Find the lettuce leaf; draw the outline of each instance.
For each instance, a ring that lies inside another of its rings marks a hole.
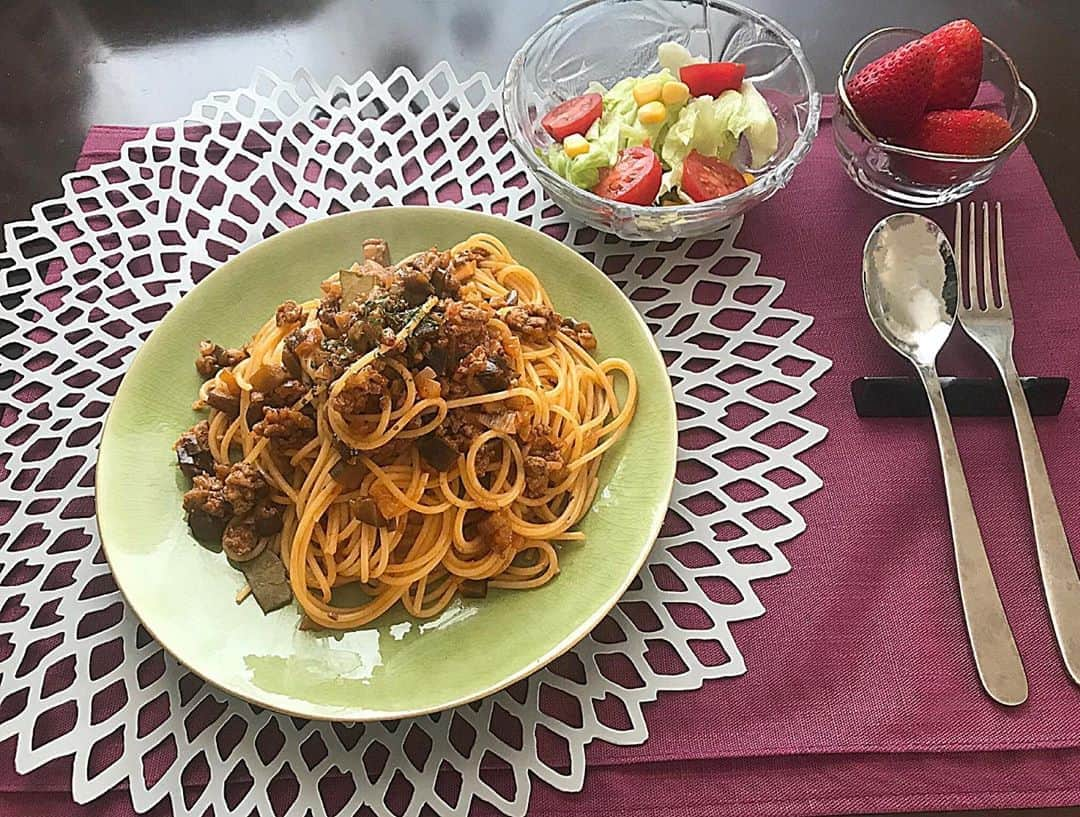
[[[697,63],[703,63],[707,61],[704,57],[692,55],[689,50],[679,43],[672,41],[659,44],[658,49],[658,62],[664,68],[677,75],[680,69],[686,65]]]
[[[716,99],[705,96],[692,99],[681,111],[676,121],[667,131],[660,150],[661,161],[669,168],[662,183],[661,193],[676,187],[681,183],[683,162],[692,150],[696,150],[703,155],[729,160],[737,147],[737,135],[728,128],[728,123],[741,107],[741,98],[738,92],[729,90]]]
[[[753,167],[764,165],[776,150],[778,141],[776,122],[765,100],[750,83],[744,82],[740,91],[726,91],[716,98],[705,96],[694,98],[683,108],[676,121],[665,133],[660,152],[661,159],[668,168],[664,176],[661,189],[662,193],[678,186],[681,182],[683,163],[691,151],[696,150],[703,155],[730,161],[738,146],[739,138],[745,134],[751,150]]]
[[[595,144],[591,144],[589,152],[572,158],[568,156],[560,144],[552,145],[542,157],[547,165],[556,173],[577,187],[588,189],[595,187],[599,180],[599,170],[614,163],[614,155]]]
[[[733,124],[746,138],[751,151],[752,168],[759,168],[766,164],[778,148],[778,130],[776,121],[765,99],[750,82],[744,81],[741,87],[742,107]]]
[[[667,106],[667,116],[662,122],[647,125],[639,122],[637,118],[638,106],[633,96],[633,89],[638,81],[657,80],[662,84],[677,79],[671,71],[665,69],[640,78],[632,77],[621,80],[608,91],[603,92],[604,111],[596,127],[596,134],[609,150],[613,145],[615,154],[625,148],[641,145],[647,142],[654,147],[659,144],[667,130],[675,122],[682,105]],[[591,142],[593,136],[587,135]]]

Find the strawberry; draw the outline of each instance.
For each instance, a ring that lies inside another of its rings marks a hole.
[[[904,144],[919,149],[941,153],[980,156],[994,152],[1011,138],[1012,132],[1009,123],[999,115],[987,110],[967,109],[931,111],[925,114],[915,129],[905,137]]]
[[[935,54],[932,46],[921,39],[906,44],[862,68],[847,82],[846,89],[849,100],[862,121],[872,133],[881,138],[900,136],[913,128],[924,113],[934,75]]]
[[[923,150],[940,153],[979,156],[994,152],[1011,138],[1012,132],[1009,123],[998,115],[990,111],[965,109],[927,112],[914,130],[905,137],[904,144]],[[916,182],[937,185],[946,185],[967,179],[980,168],[974,165],[897,156],[892,159],[894,170]]]
[[[983,45],[981,31],[968,19],[959,19],[943,26],[923,37],[923,41],[932,47],[936,55],[936,61],[932,86],[927,106],[928,110],[960,109],[970,107],[975,97],[982,77],[983,57]]]

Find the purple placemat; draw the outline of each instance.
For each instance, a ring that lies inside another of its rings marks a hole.
[[[1029,675],[1032,700],[1017,710],[1000,709],[980,693],[960,614],[937,453],[927,420],[858,420],[851,407],[848,384],[855,375],[905,373],[904,364],[879,341],[865,315],[859,283],[861,245],[873,224],[892,209],[859,193],[843,175],[827,121],[811,153],[787,189],[748,216],[737,243],[763,254],[763,272],[788,281],[780,304],[815,316],[804,343],[834,360],[806,414],[831,429],[829,439],[803,456],[824,481],[823,489],[799,505],[809,529],[785,549],[794,567],[791,575],[757,587],[770,615],[744,624],[738,638],[750,672],[685,694],[665,696],[647,712],[652,737],[641,747],[592,746],[585,791],[571,796],[536,787],[530,813],[810,814],[905,810],[1070,805],[1080,801],[1080,692],[1063,674],[1042,599],[1018,456],[1010,425],[1004,420],[958,420],[957,435],[993,564]],[[1072,375],[1080,370],[1080,345],[1067,342],[1080,328],[1076,310],[1054,308],[1080,297],[1080,266],[1030,156],[1022,148],[978,196],[1004,202],[1012,295],[1018,324],[1017,361],[1022,373]],[[70,813],[70,773],[60,762],[25,777],[14,776],[11,744],[0,745],[0,814],[25,814],[29,794],[45,813]],[[1068,400],[1062,416],[1037,421],[1068,532],[1080,541],[1080,493],[1070,489],[1069,473],[1078,456],[1069,439],[1079,427],[1075,399]],[[78,168],[115,158],[123,141],[143,135],[144,129],[96,127],[90,131]],[[958,332],[942,360],[942,373],[989,373],[988,364]],[[131,814],[130,803],[122,792],[85,813]],[[951,232],[951,211],[936,217]]]

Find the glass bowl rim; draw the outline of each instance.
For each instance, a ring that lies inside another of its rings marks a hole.
[[[926,151],[882,140],[870,131],[855,111],[846,93],[845,77],[850,70],[858,53],[871,41],[881,36],[895,33],[912,34],[922,38],[926,33],[916,29],[903,27],[884,27],[868,33],[850,49],[837,75],[836,86],[837,104],[850,119],[862,136],[873,146],[886,152],[930,161],[969,164],[980,164],[996,160],[1011,153],[1026,137],[1034,125],[1038,115],[1038,100],[1032,89],[1022,81],[1011,57],[996,42],[982,35],[983,44],[989,46],[1003,59],[1009,70],[1016,88],[1026,96],[1031,108],[1028,118],[1006,143],[992,153],[976,156]]]
[[[574,186],[553,171],[535,155],[530,144],[522,145],[518,138],[525,128],[509,113],[517,99],[516,80],[523,67],[527,53],[541,37],[558,24],[584,9],[613,1],[609,0],[579,0],[551,17],[524,42],[511,59],[503,80],[502,97],[502,113],[511,146],[533,172],[539,176],[545,188],[554,188],[563,196],[589,203],[600,202],[619,212],[625,211],[636,216],[689,215],[707,214],[721,206],[738,204],[751,199],[760,191],[778,188],[808,153],[818,132],[822,104],[812,69],[799,40],[781,24],[769,16],[728,0],[701,0],[713,7],[752,19],[774,32],[795,59],[807,85],[809,108],[806,124],[800,129],[789,153],[776,167],[756,177],[753,182],[737,192],[717,198],[691,204],[667,205],[637,205],[602,198],[588,190]]]

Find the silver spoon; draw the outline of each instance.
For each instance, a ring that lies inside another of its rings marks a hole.
[[[1004,705],[1018,705],[1027,699],[1028,687],[1024,669],[995,584],[974,511],[934,362],[952,329],[956,317],[957,279],[955,260],[949,242],[936,224],[925,217],[904,213],[890,216],[877,223],[865,244],[863,262],[863,287],[867,308],[873,324],[885,341],[914,365],[927,392],[940,451],[963,610],[978,673],[989,696]]]

